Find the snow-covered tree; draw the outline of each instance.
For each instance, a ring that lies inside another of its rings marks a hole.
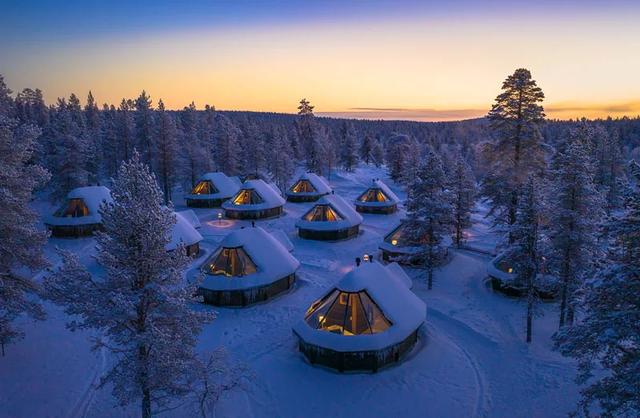
[[[388,141],[385,159],[388,171],[391,179],[397,182],[401,182],[413,178],[415,171],[418,167],[419,157],[419,149],[414,139],[404,134],[394,134]]]
[[[153,145],[153,130],[154,123],[153,116],[152,101],[149,95],[143,90],[139,96],[135,101],[135,125],[136,147],[141,153],[142,161],[143,161],[150,166],[153,159],[154,146]]]
[[[385,154],[382,145],[379,140],[375,139],[374,138],[371,154],[372,159],[376,166],[377,167],[382,166],[380,165],[384,164],[384,160]]]
[[[248,120],[246,120],[242,129],[241,128],[242,138],[240,142],[242,151],[242,170],[244,175],[251,175],[257,177],[263,172],[266,163],[265,156],[265,149],[264,138],[260,133],[256,124]]]
[[[158,113],[156,130],[157,164],[157,170],[158,176],[163,192],[165,204],[169,204],[171,200],[171,192],[175,181],[175,177],[177,145],[177,134],[175,121],[172,115],[166,111],[162,99],[159,99],[157,113]]]
[[[276,184],[281,190],[285,190],[295,169],[290,142],[285,133],[275,128],[269,136],[267,151],[269,157],[267,161],[267,165],[269,172]]]
[[[599,270],[583,289],[584,296],[581,307],[584,314],[576,325],[561,329],[555,336],[556,346],[562,354],[576,358],[579,364],[578,384],[593,383],[582,391],[581,408],[588,414],[590,406],[597,405],[598,416],[609,417],[637,417],[640,410],[640,196],[640,190],[636,189],[627,198],[624,215],[613,220],[609,228],[615,238]]]
[[[505,80],[502,86],[503,92],[498,95],[488,115],[490,129],[494,132],[496,140],[486,146],[484,154],[484,163],[488,171],[482,184],[482,194],[490,199],[491,207],[490,214],[495,216],[497,225],[513,225],[516,221],[516,216],[519,194],[522,185],[531,173],[538,174],[544,170],[544,159],[539,129],[545,118],[543,108],[539,103],[543,101],[544,95],[531,76],[529,70],[520,68]],[[513,239],[510,235],[509,242]]]
[[[67,103],[63,100],[59,100],[57,109],[45,132],[45,142],[47,166],[51,172],[55,174],[52,178],[51,187],[51,197],[55,200],[63,199],[69,191],[75,188],[87,186],[89,181],[89,173],[87,169],[88,160],[93,157],[91,153],[92,149],[88,144],[82,126],[78,122],[82,116],[73,101]]]
[[[471,214],[474,204],[476,189],[475,179],[471,168],[461,155],[458,155],[453,164],[449,177],[449,188],[451,192],[452,201],[451,201],[453,213],[453,227],[454,233],[453,235],[454,243],[459,247],[462,241],[464,228],[465,229],[471,226]]]
[[[86,128],[83,133],[89,158],[87,160],[88,181],[94,184],[98,183],[100,178],[102,162],[101,127],[100,112],[91,91],[89,91],[84,109],[84,117]]]
[[[196,285],[184,285],[183,272],[189,262],[183,246],[171,252],[166,251],[176,219],[171,209],[163,205],[162,194],[153,175],[135,152],[131,160],[122,164],[112,186],[113,203],[103,206],[101,211],[105,230],[97,235],[97,260],[104,269],[104,277],[95,277],[87,271],[74,254],[63,252],[63,266],[45,280],[48,298],[65,307],[65,312],[77,318],[68,324],[71,329],[96,329],[101,336],[95,342],[94,349],[103,348],[110,351],[114,358],[111,367],[102,378],[102,385],[109,385],[122,406],[140,401],[141,416],[147,418],[167,407],[177,398],[190,394],[190,383],[193,379],[192,373],[198,366],[194,351],[198,336],[204,324],[212,319],[211,315],[191,309],[189,305]]]
[[[12,103],[4,96],[9,89],[2,90],[3,83],[0,77],[0,199],[1,203],[0,218],[0,344],[3,356],[5,345],[21,337],[23,333],[13,325],[13,320],[19,316],[25,314],[37,319],[44,318],[44,311],[32,295],[38,290],[38,286],[31,278],[29,273],[43,268],[47,263],[42,253],[42,247],[46,243],[47,233],[37,228],[39,216],[28,206],[35,189],[48,181],[49,173],[43,168],[31,163],[35,146],[35,141],[41,131],[33,125],[18,125],[17,120],[9,118],[10,109],[4,107]]]
[[[358,160],[357,149],[357,140],[353,125],[346,122],[344,122],[340,130],[340,161],[343,167],[347,171],[353,171],[353,169],[357,164]]]
[[[550,263],[559,280],[561,297],[560,314],[560,326],[572,323],[575,309],[575,294],[586,274],[590,273],[592,262],[597,254],[596,236],[603,214],[602,210],[603,202],[594,183],[594,166],[589,151],[589,145],[579,133],[574,133],[564,152],[557,154],[552,164],[551,186],[547,191],[550,208],[549,213]]]
[[[620,206],[622,197],[622,188],[621,183],[625,183],[624,166],[619,139],[619,133],[616,131],[610,133],[601,125],[596,125],[594,129],[595,138],[596,142],[595,147],[596,171],[594,179],[596,184],[605,198],[607,211],[610,212],[614,209]]]
[[[239,142],[240,131],[226,115],[218,114],[216,120],[214,132],[216,145],[214,158],[218,169],[228,175],[235,175],[239,174],[239,157],[240,149]]]
[[[132,154],[135,144],[134,122],[132,112],[133,104],[124,99],[122,99],[117,112],[117,121],[119,145],[119,160],[129,160]]]
[[[411,232],[417,242],[424,242],[424,247],[421,252],[420,256],[424,261],[424,267],[426,271],[428,289],[432,288],[434,269],[442,257],[444,250],[441,245],[444,234],[449,232],[451,227],[451,195],[446,189],[447,181],[441,158],[432,149],[428,149],[424,160],[418,168],[416,174],[407,187],[407,199],[406,204],[408,221],[415,225]]]
[[[190,184],[190,187],[194,187],[199,175],[203,173],[207,164],[205,162],[209,148],[208,144],[204,146],[200,141],[199,128],[199,116],[194,101],[190,105],[184,108],[180,115],[181,128],[182,136],[180,145],[182,168],[186,182]]]
[[[532,342],[533,320],[536,313],[536,304],[538,300],[537,292],[539,287],[537,282],[541,256],[540,242],[541,238],[540,228],[543,209],[542,200],[535,176],[530,176],[523,188],[518,205],[516,222],[511,227],[511,233],[513,237],[513,242],[509,249],[509,258],[512,262],[517,276],[518,284],[525,290],[526,304],[526,343]]]
[[[360,159],[369,165],[373,158],[373,149],[375,140],[371,134],[367,133],[363,138],[360,147],[359,151]]]

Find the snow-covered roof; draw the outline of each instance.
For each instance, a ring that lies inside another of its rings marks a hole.
[[[317,201],[311,211],[318,206],[328,205],[339,215],[341,219],[333,221],[310,221],[305,219],[306,214],[295,223],[296,227],[304,229],[330,231],[344,229],[358,225],[363,222],[363,217],[345,200],[341,196],[334,194],[330,194],[324,196]]]
[[[221,172],[211,172],[203,175],[198,181],[198,183],[205,181],[210,181],[217,191],[217,193],[209,194],[186,194],[184,197],[192,200],[199,200],[222,199],[230,198],[236,194],[240,188],[241,184],[239,179],[236,177],[229,177]]]
[[[171,240],[165,247],[167,251],[175,250],[181,241],[186,246],[192,245],[199,242],[203,239],[202,235],[198,232],[185,216],[183,216],[182,212],[175,212],[176,222],[173,227],[171,236]]]
[[[199,219],[193,210],[189,209],[190,210],[186,210],[175,212],[183,216],[193,227],[197,229],[201,227],[201,224]]]
[[[373,201],[360,201],[359,198],[355,201],[357,206],[376,207],[384,207],[391,206],[400,202],[400,200],[396,194],[382,181],[379,179],[374,179],[372,184],[361,196],[373,189],[379,189],[386,196],[388,200],[383,202]]]
[[[275,188],[259,178],[254,180],[249,180],[244,182],[240,190],[229,200],[223,203],[222,206],[225,210],[232,210],[245,211],[269,209],[285,205],[285,200]],[[244,190],[255,190],[262,200],[262,203],[252,204],[245,204],[239,205],[234,203],[234,199]]]
[[[365,291],[371,299],[380,309],[382,313],[392,324],[389,328],[379,333],[354,335],[347,336],[340,334],[313,328],[303,319],[294,326],[294,332],[307,343],[342,352],[380,350],[401,342],[425,322],[426,314],[426,304],[411,291],[408,284],[410,280],[400,267],[395,263],[385,266],[377,262],[365,262],[345,275],[327,295],[336,290],[351,293]]]
[[[101,186],[88,186],[74,189],[68,193],[66,205],[70,199],[81,199],[87,207],[89,212],[87,216],[72,217],[58,216],[52,214],[45,217],[45,224],[56,226],[72,226],[98,224],[102,223],[102,218],[99,212],[99,209],[103,201],[109,203],[113,202],[110,191],[107,187]]]
[[[288,197],[290,195],[297,196],[317,196],[329,194],[332,190],[325,178],[314,173],[307,172],[301,175],[294,183],[285,193]],[[307,180],[311,184],[315,191],[311,192],[296,192],[292,190],[292,187],[296,185],[300,180]]]
[[[255,226],[236,230],[227,235],[221,242],[219,246],[212,254],[213,257],[220,248],[235,248],[242,247],[256,267],[256,272],[239,277],[230,277],[223,275],[216,275],[206,274],[201,287],[212,290],[239,290],[265,286],[294,273],[298,269],[300,262],[292,256],[282,243],[262,228]],[[211,262],[211,256],[202,264],[202,270],[206,273],[205,267]]]
[[[294,245],[284,231],[280,229],[278,229],[271,232],[271,235],[281,243],[287,250],[287,251],[292,252],[294,249]]]
[[[498,279],[504,283],[514,283],[518,278],[517,274],[514,270],[515,268],[509,260],[509,252],[501,252],[487,264],[487,274],[491,277]],[[537,285],[541,288],[552,288],[556,279],[553,275],[547,274],[539,273],[537,277],[538,282]]]

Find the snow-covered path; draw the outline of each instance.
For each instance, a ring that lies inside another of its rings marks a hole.
[[[402,215],[383,216],[367,215],[360,236],[353,240],[331,243],[301,240],[295,234],[294,222],[311,204],[287,204],[285,217],[259,223],[268,230],[282,229],[295,245],[294,254],[302,263],[297,284],[292,291],[266,303],[243,309],[218,309],[218,319],[208,326],[201,336],[199,348],[204,351],[223,345],[234,358],[250,367],[253,376],[242,391],[229,392],[218,405],[217,415],[225,417],[345,417],[362,416],[399,417],[563,417],[574,407],[577,397],[573,364],[552,351],[550,337],[556,326],[555,305],[544,305],[545,316],[536,320],[533,345],[524,344],[524,307],[517,301],[494,294],[485,285],[487,256],[469,251],[452,251],[451,262],[436,271],[434,290],[427,291],[419,269],[408,272],[414,277],[414,292],[428,303],[428,316],[415,349],[399,364],[372,374],[343,374],[307,364],[299,352],[290,327],[302,317],[309,304],[321,296],[352,266],[355,256],[376,252],[380,241]],[[64,314],[50,306],[51,317],[43,323],[27,324],[27,338],[9,350],[8,356],[0,359],[0,406],[0,416],[20,417],[25,416],[136,416],[137,409],[114,409],[108,389],[92,392],[96,374],[104,365],[101,356],[90,352],[85,334],[73,334],[63,329]],[[337,192],[347,199],[354,199],[373,177],[387,178],[382,170],[370,168],[335,175],[330,182]],[[210,252],[227,232],[248,223],[227,221],[219,223],[213,210],[197,209],[197,213],[203,225],[203,253]],[[476,216],[469,240],[473,247],[494,250],[496,239],[481,216]],[[61,245],[83,254],[83,259],[92,269],[96,268],[88,250],[91,240],[72,241],[52,240],[51,245]],[[193,263],[195,268],[205,259],[203,254]],[[171,416],[182,416],[178,410]]]

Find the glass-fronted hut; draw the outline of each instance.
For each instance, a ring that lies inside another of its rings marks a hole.
[[[205,173],[198,181],[194,188],[192,189],[190,194],[184,195],[188,207],[220,207],[222,203],[235,195],[240,188],[241,184],[240,180],[236,177],[229,177],[220,172]]]
[[[268,299],[291,288],[295,280],[295,273],[299,266],[299,261],[291,255],[283,243],[260,227],[251,227],[237,230],[226,236],[220,244],[207,259],[200,268],[205,275],[200,291],[206,303],[221,306],[245,306]]]
[[[406,264],[418,262],[417,257],[426,241],[426,237],[417,237],[415,231],[415,225],[412,221],[404,220],[390,232],[386,235],[379,247],[381,249],[383,261],[396,261]]]
[[[222,204],[226,217],[234,219],[259,219],[280,216],[283,212],[283,208],[285,201],[275,187],[260,179],[245,181],[240,190],[229,200]]]
[[[288,201],[293,202],[307,202],[316,201],[321,197],[330,193],[332,190],[328,183],[324,178],[313,173],[304,173],[285,193]]]
[[[73,189],[67,196],[65,201],[58,210],[45,218],[44,223],[54,237],[78,237],[91,235],[96,230],[102,228],[102,218],[99,212],[100,205],[104,202],[110,203],[113,201],[109,189],[103,186],[89,186]]]
[[[425,320],[426,314],[426,304],[410,291],[411,281],[399,265],[395,263],[384,266],[376,262],[366,262],[351,271],[340,280],[335,287],[309,307],[303,320],[294,326],[293,330],[299,341],[299,349],[312,364],[318,364],[342,371],[353,370],[365,370],[375,371],[384,366],[396,362],[413,347],[418,338],[418,330]]]
[[[395,212],[400,201],[396,194],[392,192],[388,186],[379,179],[375,179],[370,187],[361,194],[355,201],[356,210],[361,213],[382,214],[390,214]]]
[[[321,198],[315,205],[296,222],[300,238],[319,240],[335,240],[348,239],[357,236],[359,232],[359,226],[363,220],[362,216],[358,213],[341,197],[335,194],[331,194]]]
[[[487,267],[487,271],[492,289],[513,297],[520,297],[526,295],[525,285],[520,279],[517,273],[515,264],[508,253],[502,253],[497,256],[488,263]],[[546,273],[544,264],[543,264],[536,280],[538,297],[542,299],[553,299],[556,295],[556,281],[554,277]]]

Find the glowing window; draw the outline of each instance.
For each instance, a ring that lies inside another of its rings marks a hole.
[[[243,189],[233,198],[233,204],[238,205],[243,205],[258,204],[263,202],[262,197],[258,194],[256,190],[252,189]]]
[[[314,328],[347,336],[380,333],[391,327],[391,323],[384,315],[378,306],[371,300],[366,291],[354,292],[343,292],[336,289],[320,300],[314,303],[307,312],[305,319],[308,324]]]
[[[290,190],[294,193],[312,193],[317,191],[309,181],[305,179],[301,179],[292,186]]]
[[[53,216],[60,217],[83,217],[89,215],[89,210],[82,199],[78,198],[73,198],[68,200]]]
[[[256,272],[257,270],[256,266],[249,256],[242,247],[232,248],[226,248],[222,247],[209,258],[204,268],[205,272],[213,275],[238,276],[245,276]]]
[[[358,201],[363,202],[386,202],[389,200],[385,194],[383,193],[381,189],[372,188],[369,189],[358,198]]]
[[[329,205],[317,205],[305,214],[303,218],[308,221],[328,221],[330,222],[342,220],[342,217]]]
[[[416,232],[418,228],[414,228],[412,223],[408,222],[404,222],[385,237],[385,241],[395,246],[406,247],[424,245],[428,239],[426,235],[419,237]]]
[[[200,181],[192,190],[192,194],[197,195],[202,195],[213,194],[218,193],[218,191],[211,181],[207,180],[203,180],[205,181]]]

